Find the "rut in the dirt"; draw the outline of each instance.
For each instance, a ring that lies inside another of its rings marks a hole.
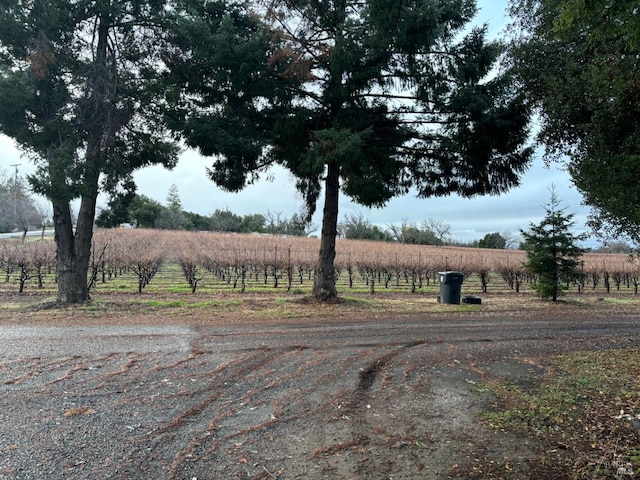
[[[359,380],[356,388],[356,392],[364,392],[368,390],[372,387],[376,380],[380,371],[384,369],[392,359],[405,352],[409,349],[414,347],[428,344],[429,342],[425,340],[417,340],[404,345],[388,353],[371,363],[359,373]]]

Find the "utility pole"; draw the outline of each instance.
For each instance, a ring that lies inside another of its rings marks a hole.
[[[14,219],[18,218],[17,217],[17,210],[18,188],[18,167],[22,164],[12,164],[11,167],[15,167],[15,175],[13,188],[14,198],[14,203],[13,201],[14,209]]]

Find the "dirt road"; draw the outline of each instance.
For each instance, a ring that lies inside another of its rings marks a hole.
[[[460,478],[479,456],[517,459],[532,454],[527,440],[501,435],[478,424],[476,414],[493,401],[482,384],[505,375],[516,382],[533,383],[545,372],[544,356],[573,349],[613,348],[640,345],[640,323],[634,315],[603,318],[545,319],[516,315],[492,318],[429,316],[417,318],[330,322],[306,319],[255,326],[132,326],[0,327],[0,478],[23,479],[260,479],[433,479]]]

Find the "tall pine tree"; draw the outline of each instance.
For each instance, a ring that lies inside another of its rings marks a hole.
[[[313,213],[324,186],[324,204],[319,258],[313,296],[324,301],[336,298],[334,259],[340,192],[365,206],[383,206],[389,199],[414,189],[420,197],[444,196],[454,192],[468,197],[480,194],[499,194],[516,185],[530,160],[532,151],[526,146],[529,112],[506,73],[495,69],[504,46],[487,40],[485,28],[476,28],[463,35],[463,30],[476,13],[474,0],[336,0],[329,2],[310,0],[276,0],[256,3],[253,19],[262,19],[255,27],[235,10],[220,11],[207,6],[192,13],[197,22],[184,23],[183,44],[192,48],[173,72],[180,72],[184,87],[174,95],[183,99],[183,108],[173,119],[189,145],[215,158],[208,174],[219,185],[233,191],[240,190],[271,165],[280,164],[292,172],[305,199],[308,215]]]
[[[112,193],[132,185],[131,175],[136,169],[152,164],[171,166],[177,161],[178,146],[166,133],[161,112],[164,90],[160,85],[163,63],[161,55],[164,35],[173,11],[166,0],[130,0],[117,2],[110,0],[4,0],[0,6],[0,97],[3,103],[0,109],[0,131],[14,139],[36,164],[38,172],[29,179],[35,192],[45,196],[52,202],[56,244],[58,301],[64,303],[82,302],[88,298],[87,276],[98,192],[102,190]],[[77,225],[73,226],[70,203],[79,199]]]

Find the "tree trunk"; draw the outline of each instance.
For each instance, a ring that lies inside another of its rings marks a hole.
[[[90,94],[87,100],[85,120],[89,124],[87,146],[84,158],[84,168],[82,182],[82,194],[75,232],[72,223],[68,199],[54,201],[54,216],[56,239],[58,275],[58,303],[80,303],[89,299],[88,274],[98,191],[100,170],[105,140],[111,140],[114,132],[114,113],[113,94],[115,83],[108,62],[110,17],[105,14],[100,16],[99,22],[93,74],[88,79]],[[50,175],[61,192],[65,191],[66,181],[60,172],[53,173],[55,169],[50,168]]]
[[[337,298],[337,293],[335,283],[335,270],[334,263],[336,252],[335,243],[336,245],[338,214],[340,166],[334,163],[328,163],[327,176],[325,184],[325,199],[323,211],[322,227],[320,243],[320,248],[317,272],[314,280],[313,295],[316,299],[323,301],[329,301]]]
[[[80,303],[89,299],[87,277],[89,265],[93,230],[93,223],[96,202],[95,196],[82,198],[76,229],[74,234],[69,204],[65,203],[53,204],[54,210],[54,222],[57,259],[57,283],[58,287],[57,302],[62,303]]]
[[[83,183],[84,191],[81,201],[75,230],[72,222],[70,205],[68,200],[63,198],[52,199],[56,249],[57,279],[58,290],[57,301],[64,304],[84,302],[89,299],[88,281],[87,277],[89,266],[97,197],[99,172],[97,165],[97,159],[93,154],[94,150],[89,150],[85,158],[85,166]],[[50,165],[50,173],[53,184],[58,187],[58,191],[63,191],[65,180],[64,176],[55,173],[55,165]]]
[[[87,295],[86,276],[83,282],[80,279],[80,275],[77,269],[77,263],[75,259],[75,236],[73,232],[73,228],[69,204],[65,202],[59,202],[53,201],[53,218],[55,234],[56,251],[57,281],[58,291],[57,300],[61,303],[77,303],[87,300]]]

